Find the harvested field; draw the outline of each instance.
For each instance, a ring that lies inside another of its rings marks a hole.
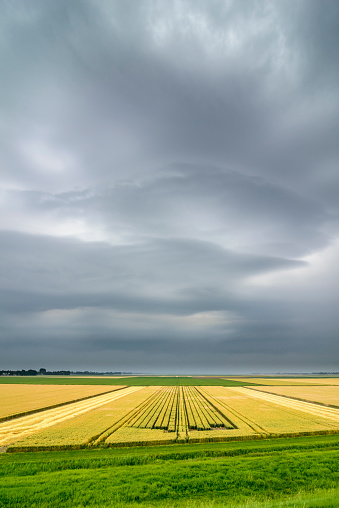
[[[224,409],[217,409],[209,398],[201,393],[196,387],[152,387],[145,387],[136,393],[130,393],[119,400],[111,402],[82,415],[49,428],[21,440],[15,444],[15,449],[63,447],[91,445],[96,446],[102,443],[111,444],[121,444],[129,442],[138,443],[174,442],[178,439],[186,440],[189,431],[196,429],[208,431],[212,430],[222,432],[228,429],[239,435],[239,431],[226,415]]]
[[[90,386],[84,385],[80,386],[64,385],[48,385],[0,384],[0,422],[19,415],[23,415],[62,404],[87,398],[93,396],[114,391],[123,387],[121,386],[107,387],[101,386]]]
[[[252,439],[272,436],[339,432],[339,409],[332,408],[268,393],[257,388],[210,386],[199,387],[187,386],[149,386],[147,387],[129,387],[112,394],[100,395],[92,399],[28,417],[19,418],[11,424],[0,424],[0,444],[15,443],[10,450],[33,450],[106,446],[147,445],[177,442],[198,442]]]
[[[250,377],[237,377],[236,380],[240,382],[247,383],[251,384],[252,383],[260,385],[275,386],[293,386],[308,385],[312,385],[319,386],[317,385],[339,386],[339,378],[300,378],[290,378]],[[232,379],[230,378],[223,378],[226,379]]]
[[[230,411],[234,411],[238,418],[242,419],[258,433],[265,435],[277,435],[316,432],[339,431],[339,421],[336,416],[329,418],[324,411],[331,408],[322,408],[313,404],[309,404],[309,408],[301,410],[300,407],[304,403],[281,397],[276,397],[273,403],[270,395],[259,391],[245,388],[231,388],[205,387],[204,391],[217,399],[224,407]]]
[[[284,387],[258,387],[257,389],[262,392],[270,393],[287,397],[295,398],[299,400],[310,402],[315,402],[321,404],[337,407],[339,408],[339,386],[307,386],[303,387],[297,386],[286,386]]]
[[[301,378],[300,381],[304,384],[309,385],[309,384],[313,385],[317,385],[321,386],[322,385],[335,386],[339,386],[339,377],[315,377],[313,378]],[[297,381],[293,378],[286,378],[285,380],[292,383],[292,382]]]
[[[140,389],[137,387],[128,387],[116,391],[78,402],[26,416],[21,417],[7,422],[0,423],[0,446],[8,445],[25,437],[62,422],[89,411],[99,406],[101,406],[111,401],[124,397],[130,393]]]
[[[259,390],[255,390],[248,388],[234,388],[233,391],[242,394],[275,404],[285,407],[289,409],[294,409],[300,411],[305,412],[311,415],[321,416],[322,418],[332,420],[339,423],[339,409],[327,407],[308,402],[301,401],[264,392]]]
[[[41,448],[78,447],[89,445],[98,445],[108,436],[123,425],[128,417],[135,414],[138,407],[158,389],[157,387],[130,387],[123,390],[124,396],[118,399],[112,399],[89,411],[84,414],[74,415],[74,418],[64,421],[49,428],[47,428],[15,443],[15,446],[20,449],[31,448]]]

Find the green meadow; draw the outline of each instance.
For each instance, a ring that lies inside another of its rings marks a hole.
[[[245,386],[255,384],[231,379],[212,378],[178,377],[163,377],[149,376],[151,377],[142,376],[113,378],[100,376],[94,377],[53,376],[0,376],[0,383],[15,384],[45,384],[100,385],[117,385],[140,386],[230,386]]]
[[[261,508],[282,507],[339,507],[339,435],[256,441],[183,445],[172,445],[148,448],[111,449],[53,452],[0,454],[0,507],[37,508],[115,507],[150,508],[210,508],[233,507]]]

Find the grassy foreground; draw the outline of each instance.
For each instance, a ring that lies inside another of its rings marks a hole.
[[[339,507],[339,474],[338,470],[339,450],[339,435],[281,439],[241,442],[193,445],[172,445],[148,448],[111,449],[84,451],[0,454],[0,507],[66,507],[121,507],[202,508],[239,507],[256,508],[287,507]]]
[[[92,377],[54,376],[0,376],[0,384],[49,384],[72,385],[116,385],[139,386],[231,386],[243,386],[256,384],[243,381],[238,381],[231,379],[209,378],[179,377],[160,377],[152,376],[148,377],[144,376],[136,377],[117,378],[101,377],[102,376]]]

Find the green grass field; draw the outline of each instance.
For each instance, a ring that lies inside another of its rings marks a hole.
[[[0,454],[0,507],[66,507],[119,507],[148,508],[152,507],[205,508],[234,507],[261,508],[283,507],[339,507],[338,467],[339,451],[339,435],[281,439],[241,442],[192,445],[171,445],[148,448],[111,449],[78,451]]]
[[[242,386],[253,385],[256,383],[249,383],[241,381],[237,381],[232,379],[208,378],[180,377],[142,377],[144,376],[136,377],[117,378],[99,377],[88,377],[56,376],[0,376],[0,383],[9,384],[43,384],[86,385],[117,385],[140,386],[231,386]]]

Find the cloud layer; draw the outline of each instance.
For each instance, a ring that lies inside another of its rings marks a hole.
[[[339,217],[338,70],[337,61],[339,6],[334,2],[286,0],[282,3],[247,1],[204,1],[158,2],[154,0],[99,2],[90,1],[46,3],[17,0],[5,5],[0,23],[2,81],[0,134],[1,160],[0,183],[0,324],[0,343],[3,368],[66,368],[171,373],[217,373],[338,370],[338,317],[334,302],[338,301],[339,274],[337,268]]]

